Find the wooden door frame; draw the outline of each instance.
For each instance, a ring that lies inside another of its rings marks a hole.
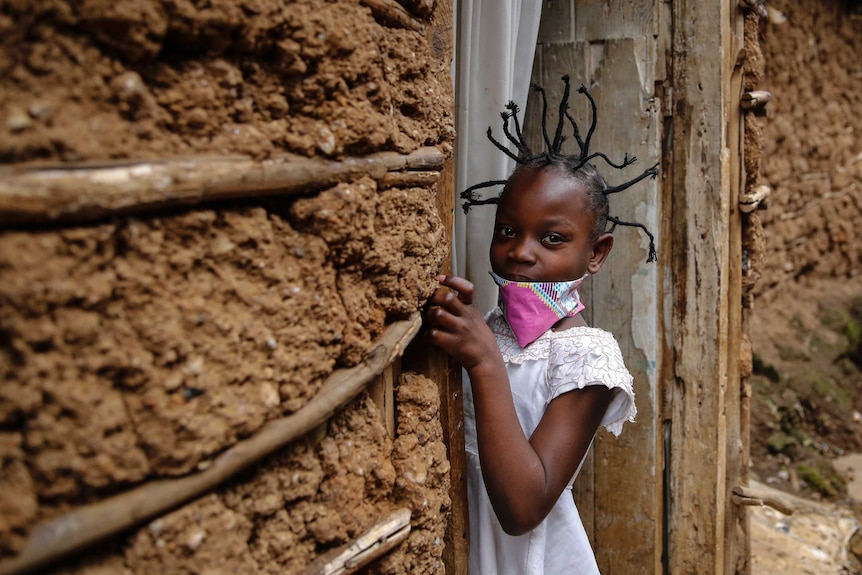
[[[741,224],[738,202],[741,178],[741,142],[742,14],[737,3],[726,0],[673,0],[670,37],[670,77],[673,93],[665,151],[666,178],[664,192],[670,207],[664,236],[670,239],[662,258],[670,286],[669,344],[665,350],[661,414],[666,433],[665,528],[662,572],[677,574],[732,574],[744,569],[747,553],[745,516],[733,502],[732,489],[744,479],[743,456],[739,362],[741,331]]]

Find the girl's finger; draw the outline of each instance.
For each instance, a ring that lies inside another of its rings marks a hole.
[[[426,314],[426,318],[429,325],[436,329],[451,332],[456,330],[458,326],[458,317],[443,307],[431,307]]]
[[[460,338],[443,330],[432,328],[426,332],[426,337],[429,342],[440,348],[446,353],[451,355],[459,349]]]
[[[443,285],[455,291],[459,300],[466,305],[471,305],[473,300],[474,288],[474,284],[467,280],[458,276],[449,275],[439,277],[441,285]]]
[[[452,294],[451,290],[444,288],[438,288],[429,298],[426,304],[427,307],[436,306],[440,306],[445,303],[447,294]]]
[[[440,289],[434,293],[427,303],[428,307],[436,307],[444,309],[453,315],[458,316],[463,316],[466,312],[466,306],[459,298],[457,294],[449,289]]]

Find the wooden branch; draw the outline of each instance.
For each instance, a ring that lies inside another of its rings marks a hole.
[[[423,27],[421,22],[413,17],[404,7],[394,0],[360,0],[361,4],[369,8],[376,19],[382,20],[382,23],[408,29],[415,31],[421,31]]]
[[[252,438],[238,443],[216,458],[208,468],[196,474],[174,479],[163,479],[152,481],[132,490],[99,502],[84,506],[64,515],[36,526],[32,531],[24,550],[15,557],[0,562],[0,575],[17,575],[32,572],[66,556],[167,512],[200,496],[264,457],[285,446],[327,420],[335,412],[356,396],[398,356],[419,330],[421,319],[418,313],[409,319],[391,324],[374,345],[364,362],[354,367],[335,371],[326,381],[315,397],[296,413],[268,423]]]
[[[387,553],[409,536],[411,511],[402,508],[382,521],[376,524],[354,541],[340,548],[334,550],[316,559],[302,571],[301,575],[348,575],[357,571]]]
[[[126,162],[59,164],[37,164],[0,168],[0,226],[72,221],[90,221],[107,216],[121,215],[182,205],[192,205],[241,198],[293,195],[325,188],[347,180],[367,175],[379,181],[389,173],[402,171],[439,172],[443,164],[443,153],[436,147],[425,147],[406,155],[388,152],[336,161],[290,156],[262,161],[243,156],[173,158],[146,162]]]
[[[429,187],[438,182],[440,176],[440,172],[428,171],[412,171],[408,172],[389,172],[382,177],[379,181],[379,187],[384,188]]]
[[[792,515],[795,511],[794,505],[785,499],[775,493],[749,486],[737,486],[733,488],[733,500],[737,505],[752,506],[767,506],[776,510],[785,515]]]

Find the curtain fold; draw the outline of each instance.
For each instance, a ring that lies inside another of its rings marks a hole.
[[[524,111],[526,105],[538,33],[542,4],[541,0],[456,0],[455,84],[456,88],[456,194],[473,184],[491,180],[505,180],[514,168],[514,162],[487,140],[486,130],[491,127],[496,140],[503,142],[501,113],[509,101],[513,101]],[[490,267],[488,253],[494,218],[494,205],[473,207],[468,215],[463,213],[460,197],[456,196],[453,255],[453,270],[476,285],[476,304],[485,313],[496,305],[497,288],[489,276]],[[486,194],[498,195],[500,188],[488,188]]]

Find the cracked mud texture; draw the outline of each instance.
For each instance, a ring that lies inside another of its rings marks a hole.
[[[0,163],[39,159],[102,160],[109,158],[154,158],[193,153],[244,153],[260,159],[286,151],[312,156],[360,155],[385,149],[406,153],[424,145],[435,145],[454,136],[451,101],[447,52],[450,30],[434,27],[434,14],[427,14],[431,1],[406,2],[425,32],[381,25],[363,2],[307,0],[286,3],[275,0],[219,0],[199,6],[184,0],[21,0],[4,2],[0,11],[0,110],[4,135],[0,140]]]
[[[272,420],[300,409],[334,370],[357,364],[389,322],[408,317],[425,303],[448,252],[437,208],[436,187],[383,187],[368,177],[290,199],[244,200],[82,224],[2,230],[0,241],[0,558],[21,550],[33,525],[157,478],[178,477],[206,467],[214,457]],[[406,153],[430,144],[450,153],[453,131],[448,24],[439,25],[434,1],[403,2],[412,24],[405,28],[359,2],[249,0],[198,5],[183,1],[20,1],[0,3],[0,163],[163,159],[192,155],[244,154],[261,161],[287,153],[332,159],[382,151]],[[201,498],[53,570],[58,573],[296,572],[320,553],[348,542],[400,506],[414,510],[409,541],[374,567],[387,573],[440,573],[444,518],[448,505],[448,464],[437,421],[436,386],[422,377],[405,375],[398,389],[398,431],[389,438],[376,405],[363,394],[321,430]]]

